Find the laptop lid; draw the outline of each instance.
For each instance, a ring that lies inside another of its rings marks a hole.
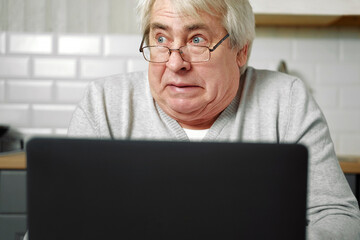
[[[44,139],[31,139],[27,146],[28,227],[30,240],[55,239],[226,239],[305,239],[307,175],[307,149],[301,145],[260,144],[246,143],[163,142],[77,139]]]

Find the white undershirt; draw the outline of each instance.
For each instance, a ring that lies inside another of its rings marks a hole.
[[[196,130],[183,128],[185,132],[190,140],[191,141],[201,141],[205,136],[209,130],[210,129]]]

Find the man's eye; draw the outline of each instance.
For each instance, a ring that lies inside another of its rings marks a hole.
[[[197,44],[202,43],[206,41],[202,38],[198,36],[197,36],[192,39],[192,43],[193,43]]]
[[[158,43],[164,43],[166,40],[166,38],[162,36],[160,37],[158,37],[157,40]]]

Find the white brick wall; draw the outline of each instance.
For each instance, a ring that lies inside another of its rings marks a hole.
[[[55,58],[53,57],[49,58],[45,58],[41,57],[39,58],[35,58],[33,62],[34,66],[33,71],[34,77],[53,78],[76,78],[76,76],[77,62],[75,58]]]
[[[359,134],[342,134],[342,135],[339,142],[340,142],[339,149],[341,149],[341,153],[346,154],[355,154],[359,155],[360,153],[359,147],[360,145],[360,138]]]
[[[16,104],[10,103],[12,104],[0,104],[0,118],[1,124],[9,125],[17,127],[22,127],[29,126],[30,120],[30,108],[29,104]]]
[[[90,33],[133,33],[138,34],[139,32],[136,10],[137,1],[133,0],[0,0],[0,31],[33,32]]]
[[[17,102],[22,103],[26,102],[31,103],[42,102],[47,103],[52,101],[53,95],[52,90],[53,82],[48,80],[41,81],[37,80],[11,80],[13,81],[8,81],[7,86],[7,98],[6,98],[8,102]]]
[[[337,86],[323,86],[319,85],[321,86],[316,87],[316,92],[313,92],[313,96],[314,96],[318,103],[321,107],[331,109],[335,109],[338,107],[339,99],[339,90]]]
[[[294,41],[294,59],[297,61],[310,61],[327,62],[336,61],[339,56],[339,45],[337,40],[331,39],[311,39],[305,38],[303,39],[298,39]]]
[[[56,97],[56,102],[59,103],[76,103],[80,101],[82,97],[88,83],[85,81],[57,81],[55,85],[55,92],[54,96]]]
[[[360,59],[360,40],[359,42],[360,37],[360,33],[358,29],[354,28],[353,29],[349,29],[339,30],[339,34],[343,37],[340,40],[340,60],[342,61],[351,62],[355,62],[359,63]]]
[[[41,104],[36,104],[32,106],[32,118],[33,126],[38,128],[45,127],[53,128],[62,127],[67,127],[70,120],[72,114],[75,109],[75,105],[58,105],[46,104],[39,105]]]
[[[4,80],[0,80],[0,102],[4,102],[5,100],[5,82]]]
[[[109,36],[110,35],[106,36],[104,41],[105,49],[105,55],[108,56],[135,56],[135,57],[139,55],[139,49],[142,38],[141,36],[137,35],[115,35]]]
[[[18,53],[31,54],[51,54],[52,52],[52,46],[53,42],[52,40],[52,36],[48,34],[39,34],[35,35],[23,34],[19,34],[12,33],[14,34],[9,35],[9,40],[8,49],[9,53],[14,53],[14,54]]]
[[[338,154],[360,155],[360,119],[360,29],[356,28],[257,28],[257,37],[253,46],[253,51],[249,65],[261,68],[266,68],[276,70],[280,58],[287,62],[288,69],[291,74],[300,78],[305,81],[324,113],[327,119],[335,146]]]
[[[142,59],[131,59],[127,61],[127,71],[131,72],[142,71],[147,70],[148,68],[148,62],[147,62]]]
[[[317,76],[319,83],[326,85],[330,84],[335,85],[342,86],[350,84],[355,84],[359,82],[360,76],[360,64],[358,63],[341,63],[343,64],[335,63],[330,63],[324,64],[322,63],[317,65]]]
[[[82,59],[81,61],[80,74],[81,78],[87,79],[92,78],[98,78],[102,76],[118,74],[116,73],[122,73],[126,71],[126,64],[125,60],[121,59],[105,59],[97,58],[95,59]]]
[[[340,53],[341,60],[346,61],[350,61],[359,62],[360,60],[360,53],[359,55],[360,47],[360,43],[358,39],[357,40],[353,39],[349,39],[351,40],[345,40],[341,41],[340,50],[341,50]]]
[[[340,89],[340,100],[339,98],[341,108],[355,108],[360,109],[360,94],[359,96],[360,90],[360,86],[344,86],[344,87]],[[354,99],[357,99],[357,101],[354,101]]]
[[[4,54],[5,52],[5,45],[6,47],[5,40],[5,33],[0,33],[0,54]]]
[[[60,36],[58,40],[58,52],[59,54],[70,55],[100,55],[101,53],[101,37],[99,36],[80,36],[70,35],[68,36]]]
[[[24,134],[27,140],[30,136],[39,135],[66,135],[69,122],[76,105],[82,97],[88,83],[92,79],[114,74],[132,71],[139,71],[147,69],[147,62],[142,59],[142,55],[137,51],[142,37],[138,35],[54,34],[11,32],[0,32],[0,124],[12,125]]]
[[[17,128],[28,137],[34,135],[65,135],[71,115],[77,103],[81,98],[89,81],[102,76],[125,72],[146,70],[148,65],[138,50],[142,37],[138,35],[80,34],[42,34],[14,32],[0,32],[0,124],[10,124]],[[285,60],[290,73],[304,80],[321,107],[328,121],[338,154],[360,154],[360,30],[356,28],[267,28],[257,28],[257,37],[254,43],[249,65],[260,68],[277,69],[280,60]],[[21,25],[24,21],[12,22],[12,30]]]
[[[14,56],[6,57],[0,56],[0,77],[27,77],[29,73],[29,58],[27,57],[12,57]]]

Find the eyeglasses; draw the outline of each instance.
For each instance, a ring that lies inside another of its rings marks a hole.
[[[220,40],[212,49],[206,46],[186,45],[181,47],[177,49],[171,49],[165,46],[143,46],[145,40],[145,36],[141,43],[139,51],[142,53],[146,61],[154,63],[164,63],[169,61],[170,56],[172,52],[177,51],[180,55],[183,60],[187,62],[193,63],[206,62],[210,60],[211,54],[219,45],[229,37],[229,34],[228,34]]]

